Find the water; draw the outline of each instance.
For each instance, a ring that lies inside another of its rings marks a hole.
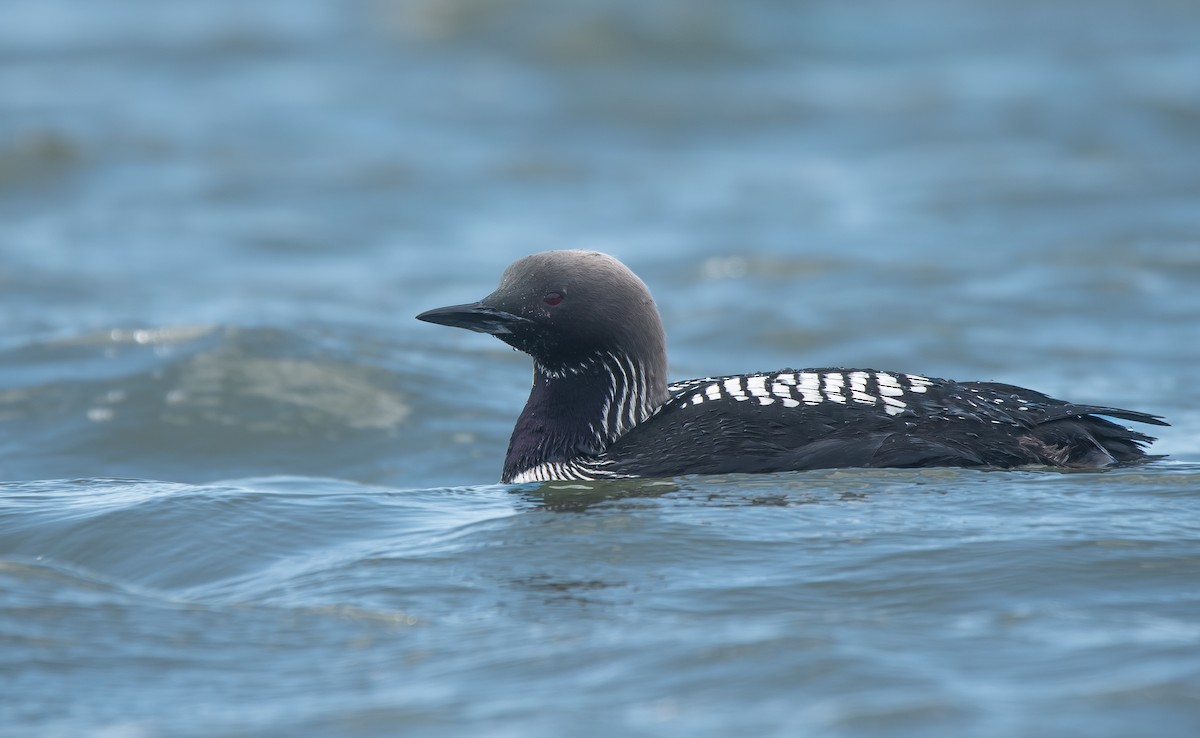
[[[727,735],[735,726],[762,735],[1080,734],[1129,735],[1151,720],[1157,733],[1185,735],[1196,717],[1196,605],[1197,470],[1194,466],[1097,474],[859,471],[616,485],[587,491],[556,485],[517,491],[498,486],[403,491],[314,478],[280,478],[198,486],[136,481],[38,482],[5,486],[3,566],[7,722],[47,735],[73,735],[103,725],[102,735],[644,734]]]
[[[481,3],[459,0],[169,3],[47,0],[0,6],[0,478],[0,612],[0,735],[65,737],[494,735],[1193,736],[1200,727],[1200,256],[1200,13],[1188,3],[813,2]],[[1090,473],[855,470],[577,485],[496,486],[508,432],[528,390],[529,361],[487,337],[420,324],[416,312],[485,295],[508,262],[530,251],[567,246],[602,248],[629,263],[655,291],[668,330],[673,378],[795,366],[850,365],[1021,384],[1077,401],[1120,405],[1167,416],[1155,448],[1171,458],[1145,467]]]

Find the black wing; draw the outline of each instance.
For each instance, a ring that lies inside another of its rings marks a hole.
[[[1143,448],[1153,438],[1095,416],[1100,415],[1165,426],[1158,416],[1122,409],[1067,403],[1021,387],[989,382],[959,382],[898,373],[838,368],[778,371],[766,374],[697,379],[672,385],[672,398],[652,417],[615,442],[603,456],[612,471],[640,476],[780,471],[839,467],[1014,466],[1037,465],[1088,467],[1148,460]]]

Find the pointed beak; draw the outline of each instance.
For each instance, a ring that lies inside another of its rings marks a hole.
[[[438,308],[426,311],[416,316],[417,320],[495,335],[512,334],[514,327],[532,322],[527,319],[477,302]]]

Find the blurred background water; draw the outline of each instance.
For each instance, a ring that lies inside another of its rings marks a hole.
[[[433,0],[88,0],[0,0],[0,476],[0,670],[0,734],[17,736],[730,735],[1195,735],[1200,725],[1200,94],[1200,5],[1175,0],[1034,2]],[[482,297],[511,260],[538,249],[590,247],[616,254],[648,282],[665,317],[674,378],[796,366],[851,365],[1020,384],[1072,399],[1164,414],[1156,449],[1171,460],[1110,473],[848,471],[574,487],[495,486],[509,431],[529,386],[529,361],[486,337],[416,323],[419,310]]]

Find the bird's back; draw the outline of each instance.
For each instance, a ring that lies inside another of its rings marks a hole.
[[[1071,404],[1016,386],[985,382],[959,382],[906,374],[839,368],[822,368],[691,380],[670,386],[671,397],[655,415],[616,441],[604,455],[611,472],[639,476],[667,476],[690,473],[752,473],[842,467],[988,466],[1006,468],[1029,465],[1089,467],[1148,460],[1142,447],[1154,439],[1096,415],[1164,425],[1156,416],[1112,408]]]

